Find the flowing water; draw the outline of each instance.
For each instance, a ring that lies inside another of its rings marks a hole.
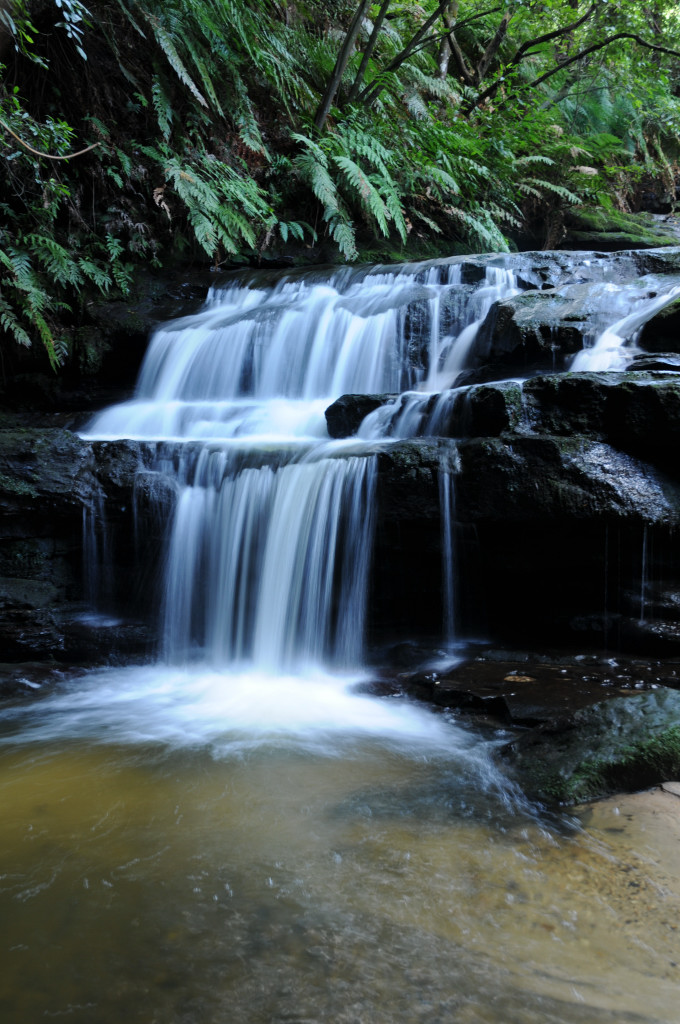
[[[372,544],[376,446],[416,431],[406,422],[418,403],[451,385],[493,300],[515,294],[519,283],[508,266],[493,266],[477,284],[466,284],[453,264],[287,277],[274,286],[239,281],[211,293],[202,313],[161,327],[151,343],[134,401],[103,412],[86,430],[91,438],[132,437],[158,442],[155,470],[177,493],[167,534],[161,610],[163,644],[155,665],[104,669],[64,680],[36,700],[6,705],[0,721],[0,906],[3,920],[0,1013],[7,1024],[59,1018],[96,1024],[279,1024],[409,1024],[413,1021],[506,1024],[668,1022],[677,1020],[679,884],[662,838],[640,844],[648,812],[584,811],[581,817],[555,817],[527,804],[494,767],[493,748],[503,737],[471,731],[453,718],[398,699],[368,696],[361,652]],[[353,441],[329,442],[322,413],[332,399],[349,392],[408,394],[400,427],[374,421]],[[449,463],[439,476],[443,529],[443,640],[455,657],[456,588],[455,471]],[[106,584],[107,530],[86,515],[84,534],[90,596]],[[678,815],[663,805],[672,832]]]

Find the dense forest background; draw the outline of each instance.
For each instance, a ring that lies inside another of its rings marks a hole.
[[[88,0],[0,0],[0,346],[41,343],[55,369],[67,359],[83,303],[94,292],[125,294],[142,264],[162,268],[180,260],[214,266],[287,257],[300,260],[383,260],[561,244],[570,211],[611,220],[642,208],[669,212],[675,199],[680,142],[680,18],[676,0],[637,2],[562,0],[384,0],[379,4],[363,0]]]

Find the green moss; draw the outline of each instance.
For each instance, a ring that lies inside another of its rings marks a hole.
[[[504,757],[512,766],[518,781],[531,796],[547,802],[571,804],[605,796],[616,792],[639,790],[679,776],[680,770],[680,692],[660,687],[659,689],[630,697],[618,697],[575,712],[568,722],[558,723],[546,730],[528,735],[505,750]]]
[[[11,477],[5,474],[0,472],[0,489],[6,493],[34,498],[38,497],[38,491],[31,485],[25,481],[15,477]]]
[[[614,210],[597,207],[580,207],[569,212],[568,219],[569,232],[567,242],[580,248],[590,248],[608,251],[642,248],[653,248],[678,245],[679,240],[677,236],[659,225],[651,215],[643,213],[629,214]]]
[[[617,789],[622,790],[639,788],[677,777],[680,772],[680,726],[670,726],[667,730],[654,737],[622,747],[615,758],[596,758],[584,761],[569,777],[554,776],[546,780],[546,794],[562,803],[572,804],[603,796]]]

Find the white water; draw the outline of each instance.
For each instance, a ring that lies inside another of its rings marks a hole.
[[[141,372],[135,400],[109,409],[95,418],[83,436],[94,438],[209,439],[254,444],[291,441],[310,442],[326,436],[323,410],[343,393],[397,392],[436,379],[451,353],[453,339],[467,324],[476,307],[467,303],[469,287],[461,285],[458,264],[412,272],[335,273],[325,282],[283,279],[277,286],[267,289],[238,285],[211,292],[203,312],[162,326],[154,335]],[[488,308],[494,286],[480,289],[482,309]],[[445,303],[452,334],[440,328],[440,313]],[[488,271],[506,281],[509,275]]]
[[[210,292],[203,312],[159,327],[145,357],[135,399],[98,414],[83,436],[190,442],[172,472],[181,487],[168,543],[163,602],[163,653],[166,663],[206,662],[220,668],[248,663],[274,673],[312,665],[360,666],[373,526],[374,463],[366,445],[328,441],[323,410],[342,393],[400,392],[417,386],[412,411],[444,382],[450,383],[462,367],[472,340],[494,301],[517,292],[515,276],[503,267],[489,267],[478,286],[463,285],[459,263],[385,270],[334,273],[327,278],[284,278],[268,289],[246,282]],[[395,436],[410,436],[416,429],[407,421]],[[384,438],[385,431],[374,431],[369,438]]]
[[[658,295],[649,296],[649,291],[658,285],[657,279],[651,278],[642,278],[637,288],[629,286],[624,289],[611,289],[612,293],[609,309],[616,309],[617,304],[622,304],[626,310],[625,314],[610,326],[606,327],[596,338],[574,357],[570,367],[570,371],[607,371],[624,370],[630,363],[632,357],[640,351],[635,348],[635,339],[642,326],[656,314],[672,302],[680,293],[680,284]]]

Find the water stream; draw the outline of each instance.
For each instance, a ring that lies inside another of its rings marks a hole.
[[[138,438],[159,443],[155,473],[172,476],[178,499],[168,528],[162,590],[162,646],[155,664],[105,669],[65,679],[46,696],[5,708],[0,726],[0,823],[4,837],[0,876],[3,929],[0,1011],[6,1024],[61,1017],[90,1024],[279,1024],[410,1024],[414,1021],[504,1024],[670,1024],[677,1016],[679,886],[661,839],[640,854],[638,816],[623,820],[610,808],[557,819],[523,800],[493,766],[492,749],[503,737],[471,731],[453,718],[398,699],[367,696],[362,654],[366,596],[371,563],[376,446],[415,433],[426,403],[444,388],[446,396],[427,411],[431,431],[492,301],[515,294],[520,284],[509,266],[488,267],[477,284],[462,283],[459,264],[285,276],[272,287],[250,280],[212,291],[201,314],[162,326],[151,342],[134,400],[101,413],[85,432],[91,439]],[[380,410],[352,441],[328,441],[323,412],[333,399],[349,392],[399,394],[400,421]],[[455,469],[441,472],[443,640],[455,651],[456,602]],[[85,539],[101,569],[103,531],[86,518]],[[90,589],[102,572],[90,569]]]

